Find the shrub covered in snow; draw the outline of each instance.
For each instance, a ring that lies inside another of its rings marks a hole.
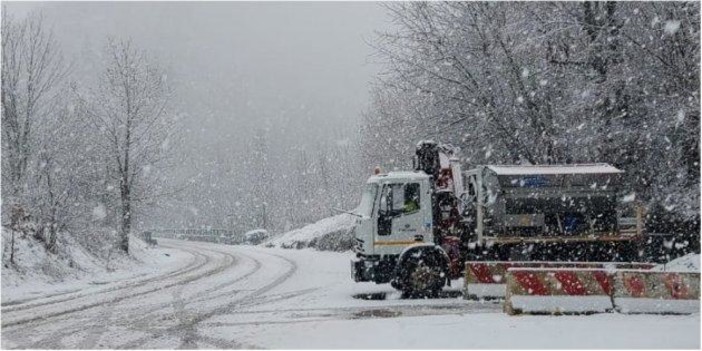
[[[269,235],[267,231],[263,229],[257,229],[248,232],[244,234],[244,243],[250,245],[257,245],[262,243]]]

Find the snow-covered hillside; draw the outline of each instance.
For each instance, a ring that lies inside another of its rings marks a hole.
[[[132,276],[146,274],[164,264],[163,259],[168,260],[171,255],[165,256],[162,249],[151,248],[142,240],[134,236],[130,236],[130,256],[125,255],[115,250],[102,257],[85,249],[72,235],[62,235],[59,240],[58,253],[50,253],[45,250],[43,243],[32,237],[16,234],[15,245],[14,264],[10,264],[10,253],[11,231],[2,229],[2,302],[33,296],[45,295],[68,289],[79,289],[87,286],[105,284],[106,282],[122,280]]]
[[[345,251],[351,249],[353,241],[353,229],[355,225],[355,217],[348,214],[342,214],[326,218],[312,224],[282,234],[267,241],[262,245],[284,248],[294,248],[299,249],[308,247],[323,251]]]

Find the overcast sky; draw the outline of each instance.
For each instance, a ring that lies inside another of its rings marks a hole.
[[[169,73],[169,78],[178,95],[179,111],[185,115],[187,124],[193,131],[189,138],[204,143],[220,143],[224,140],[248,135],[252,124],[264,121],[274,125],[288,124],[287,133],[291,140],[306,141],[330,135],[344,135],[354,127],[368,101],[369,84],[379,67],[371,62],[372,49],[365,42],[373,38],[373,31],[387,27],[384,11],[377,3],[365,2],[112,2],[29,3],[5,2],[10,13],[21,17],[30,10],[41,9],[57,37],[67,57],[75,63],[74,79],[90,80],[102,68],[101,52],[107,36],[129,37],[163,64]]]
[[[105,61],[102,57],[108,36],[131,39],[166,70],[171,87],[175,90],[172,111],[182,117],[183,131],[178,165],[168,172],[176,182],[195,179],[181,203],[166,204],[162,202],[151,216],[145,216],[155,225],[173,225],[177,220],[188,226],[202,222],[219,226],[225,218],[218,214],[236,212],[226,204],[240,201],[251,187],[254,176],[242,160],[253,157],[253,137],[260,128],[266,129],[269,151],[268,158],[278,178],[285,179],[285,175],[296,168],[291,162],[305,153],[315,157],[320,145],[335,143],[345,145],[356,136],[362,112],[367,108],[370,85],[380,68],[372,59],[373,50],[366,42],[373,40],[374,32],[389,27],[384,9],[378,3],[366,2],[50,2],[17,3],[2,1],[10,14],[20,19],[36,9],[42,11],[47,25],[52,29],[67,59],[73,63],[72,79],[84,90],[90,89],[94,80],[103,72]],[[353,162],[354,156],[350,154],[340,163],[347,167]],[[184,208],[198,208],[200,215],[176,210]],[[290,187],[284,180],[268,186]],[[226,198],[216,203],[217,196]]]

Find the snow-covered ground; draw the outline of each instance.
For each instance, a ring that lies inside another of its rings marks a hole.
[[[284,233],[269,240],[262,245],[267,246],[290,248],[304,248],[311,247],[326,251],[344,251],[350,249],[353,241],[352,232],[356,223],[356,217],[349,214],[340,214],[335,216],[329,217],[295,230]]]
[[[99,259],[80,246],[69,236],[64,235],[61,250],[58,254],[48,254],[41,243],[29,237],[16,240],[15,255],[16,267],[10,268],[6,250],[9,250],[9,233],[3,230],[3,248],[5,255],[3,262],[9,265],[2,268],[2,306],[10,305],[51,295],[55,296],[73,292],[98,290],[111,283],[123,283],[133,279],[138,279],[177,269],[182,263],[183,251],[157,247],[150,247],[143,241],[136,237],[130,237],[130,257],[120,254],[114,254],[108,259]]]
[[[387,285],[352,282],[349,271],[350,253],[322,252],[309,249],[291,250],[244,246],[233,246],[160,239],[160,244],[172,251],[179,251],[180,267],[175,270],[164,262],[162,273],[127,284],[108,283],[99,291],[85,291],[2,307],[2,348],[245,348],[403,348],[522,348],[639,348],[643,349],[700,348],[700,314],[671,316],[650,315],[598,314],[586,316],[509,316],[503,313],[500,302],[464,301],[458,294],[463,282],[456,280],[444,298],[412,300],[403,299]],[[360,295],[379,299],[359,299]]]

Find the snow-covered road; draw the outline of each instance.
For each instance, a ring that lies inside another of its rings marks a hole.
[[[2,348],[271,348],[462,348],[700,348],[700,316],[664,316],[605,314],[586,316],[528,316],[512,317],[502,314],[500,303],[465,301],[457,295],[461,282],[457,281],[444,298],[428,300],[403,300],[387,285],[353,283],[349,277],[348,254],[302,250],[270,249],[159,239],[160,245],[169,248],[175,263],[164,266],[160,273],[39,298],[2,302]],[[386,299],[370,300],[356,298],[363,294]]]

